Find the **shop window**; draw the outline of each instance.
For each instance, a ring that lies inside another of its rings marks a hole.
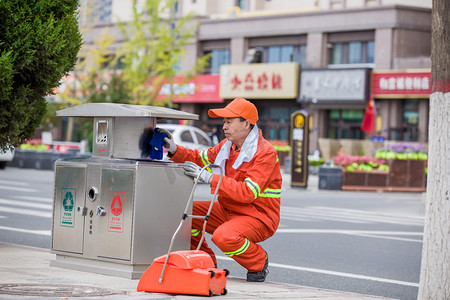
[[[374,57],[375,51],[374,53],[375,47],[375,43],[374,41],[371,41],[367,42],[367,63],[374,63]]]
[[[364,110],[330,110],[328,114],[328,138],[337,139],[364,139],[364,134],[360,128],[364,114]]]
[[[245,11],[247,10],[247,0],[236,0],[236,6],[240,8],[240,10]]]
[[[219,74],[220,72],[220,66],[223,65],[230,64],[230,50],[228,49],[214,49],[216,50],[207,51],[203,54],[210,54],[209,63],[209,67],[205,71],[206,74]]]
[[[267,62],[270,63],[289,62],[293,61],[294,47],[295,46],[289,45],[285,46],[274,46],[268,47],[268,57]]]
[[[352,42],[345,42],[333,43],[331,48],[330,59],[330,64],[347,64],[370,63],[374,63],[374,48],[375,44],[374,41],[354,41]]]
[[[419,119],[418,104],[418,100],[414,99],[408,99],[403,101],[402,119],[403,123],[402,129],[403,133],[403,140],[408,141],[418,141],[418,129]]]
[[[262,62],[271,63],[294,62],[296,62],[303,66],[306,66],[306,45],[277,45],[279,46],[258,47],[262,50],[263,54]]]
[[[348,60],[350,64],[359,63],[362,61],[361,57],[362,47],[362,43],[360,42],[350,42],[348,45],[349,50],[348,59]]]
[[[299,108],[291,107],[275,107],[263,106],[258,108],[259,113],[259,117],[258,126],[262,130],[264,137],[270,140],[278,140],[286,142],[289,142],[290,138],[289,133],[290,135],[290,115]]]

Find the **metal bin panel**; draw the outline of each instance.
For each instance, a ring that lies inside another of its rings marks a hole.
[[[98,220],[98,227],[95,234],[97,234],[97,252],[99,257],[105,257],[126,260],[130,260],[131,254],[134,197],[134,183],[135,169],[120,168],[120,166],[114,168],[102,168],[102,179],[100,200],[99,207],[105,209],[105,215],[97,214]]]
[[[87,164],[86,185],[86,211],[85,220],[84,243],[83,257],[97,258],[97,250],[98,236],[97,232],[99,227],[99,222],[101,218],[96,214],[98,205],[100,207],[100,201],[99,199],[102,192],[101,189],[101,177],[102,165],[97,162],[91,162]]]
[[[76,166],[60,165],[56,165],[55,176],[55,189],[54,196],[52,238],[52,249],[76,253],[83,253],[84,216],[79,213],[79,208],[85,207],[85,198],[86,166],[78,164]]]
[[[184,175],[184,171],[181,164],[169,163],[138,162],[136,181],[135,219],[133,258],[133,263],[150,263],[157,257],[166,254],[172,237],[180,222],[193,186],[193,181],[191,177]],[[184,221],[181,229],[174,242],[173,250],[190,250],[191,228],[191,217]],[[192,211],[192,204],[187,210],[190,215]]]

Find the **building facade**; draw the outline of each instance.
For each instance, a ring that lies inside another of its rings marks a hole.
[[[193,125],[221,126],[220,120],[208,118],[207,109],[223,106],[236,96],[243,96],[253,101],[260,111],[260,120],[258,124],[268,139],[289,141],[289,126],[291,113],[300,109],[307,110],[312,117],[310,127],[310,153],[318,148],[320,138],[339,139],[362,139],[367,138],[360,128],[365,108],[370,97],[374,97],[377,115],[374,136],[388,140],[428,142],[429,83],[431,43],[431,1],[409,0],[398,1],[378,0],[322,0],[300,1],[278,0],[215,0],[180,0],[174,10],[178,16],[193,11],[197,13],[199,25],[196,38],[188,48],[187,54],[181,63],[181,70],[189,70],[197,58],[205,54],[211,54],[210,65],[203,76],[209,83],[208,93],[215,89],[214,95],[206,96],[196,88],[197,97],[174,99],[180,109],[199,114],[201,119]],[[122,21],[130,17],[124,1],[100,1],[111,10],[111,16],[120,11]],[[104,27],[115,27],[113,20],[103,16],[106,22],[97,25],[98,32]],[[86,42],[95,36],[95,29]],[[118,44],[121,35],[116,33]]]

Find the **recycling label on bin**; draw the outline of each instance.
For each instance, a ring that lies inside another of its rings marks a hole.
[[[110,191],[108,205],[110,209],[110,213],[108,215],[108,232],[115,232],[122,233],[123,231],[124,218],[123,211],[123,202],[125,199],[125,193],[116,191]]]
[[[76,189],[72,188],[62,188],[61,193],[61,207],[60,222],[60,226],[69,227],[74,227],[75,215],[75,210],[74,210],[76,198]]]

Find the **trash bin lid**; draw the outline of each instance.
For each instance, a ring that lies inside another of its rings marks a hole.
[[[194,120],[198,120],[198,115],[164,107],[154,106],[135,105],[114,103],[88,103],[57,111],[55,116],[68,117],[145,117],[149,117],[173,119]]]

